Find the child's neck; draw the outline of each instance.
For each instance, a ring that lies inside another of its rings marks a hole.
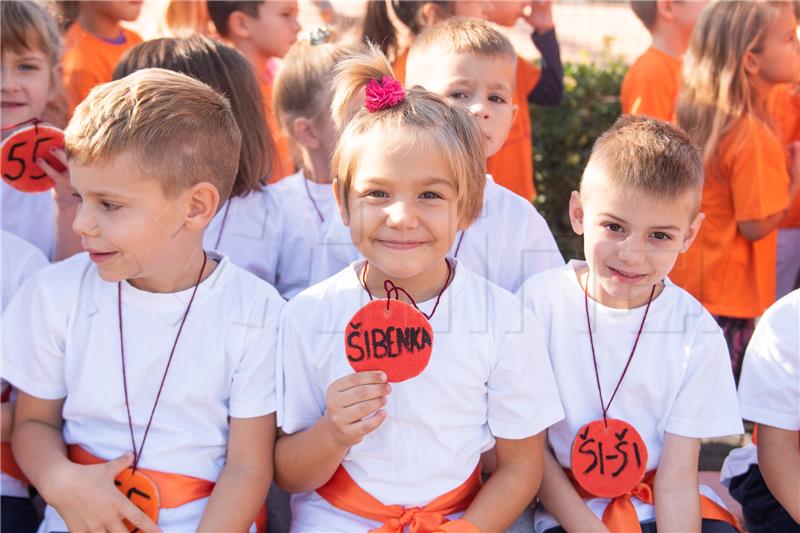
[[[385,281],[389,280],[396,286],[403,289],[413,298],[414,302],[423,302],[437,297],[446,288],[446,284],[454,277],[453,266],[448,264],[443,257],[436,265],[421,273],[409,278],[395,278],[385,273],[372,263],[367,263],[360,274],[361,280],[366,283],[367,288],[374,298],[387,298],[386,291],[384,285]],[[393,292],[391,297],[400,299],[408,303],[412,303],[406,294],[401,291]]]
[[[762,79],[760,76],[749,76],[751,92],[751,106],[754,114],[761,119],[764,120],[768,118],[767,103],[768,99],[772,90],[775,88],[776,84]]]
[[[321,151],[313,150],[303,150],[302,158],[303,160],[303,174],[305,178],[315,183],[322,184],[328,184],[332,182],[330,171],[329,157]]]
[[[119,38],[122,28],[118,20],[108,18],[98,14],[92,13],[80,13],[75,22],[86,31],[102,39],[111,40]]]
[[[685,38],[676,31],[672,31],[668,29],[662,29],[652,34],[652,47],[676,59],[681,60],[688,47],[688,43]]]
[[[146,277],[132,278],[127,281],[134,287],[143,291],[157,293],[174,293],[189,289],[195,286],[199,278],[202,283],[216,268],[217,262],[210,257],[206,258],[204,266],[204,251],[202,246],[197,246],[189,255],[181,254],[184,258],[189,256],[188,260],[173,259],[166,262],[168,266],[158,271],[157,275]],[[202,275],[199,271],[203,268]]]
[[[264,79],[266,73],[267,61],[272,57],[268,54],[266,54],[261,51],[249,40],[235,40],[233,43],[234,47],[242,53],[254,69],[259,79]]]

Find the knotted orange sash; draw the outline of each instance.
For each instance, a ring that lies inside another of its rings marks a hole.
[[[653,486],[657,470],[652,470],[644,476],[641,482],[628,493],[612,499],[603,512],[602,520],[612,533],[630,532],[641,533],[641,528],[637,514],[631,498],[636,498],[647,504],[654,504],[654,491]],[[740,532],[743,532],[736,517],[724,508],[704,495],[699,494],[701,518],[724,521],[730,524]],[[578,485],[569,469],[563,469],[580,496],[585,499],[591,499],[596,497],[583,489]]]
[[[369,533],[402,533],[405,526],[409,526],[410,533],[434,533],[440,531],[447,531],[453,533],[480,533],[472,523],[462,519],[448,522],[446,515],[463,511],[467,508],[481,488],[480,472],[477,468],[464,483],[452,490],[438,497],[423,507],[405,508],[399,505],[385,505],[357,485],[341,464],[330,480],[315,491],[324,499],[336,508],[384,524]]]

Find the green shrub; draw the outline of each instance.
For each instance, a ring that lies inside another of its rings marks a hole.
[[[627,67],[623,60],[608,57],[599,63],[565,63],[564,68],[564,97],[561,105],[556,107],[543,107],[531,105],[529,109],[533,126],[535,179],[538,196],[534,204],[547,221],[565,259],[582,258],[582,241],[571,229],[568,214],[568,204],[571,191],[576,190],[583,170],[594,142],[616,119],[620,114],[619,92]]]

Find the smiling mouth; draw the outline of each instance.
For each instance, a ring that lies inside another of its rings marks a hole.
[[[609,270],[614,274],[614,277],[620,279],[624,281],[635,281],[640,280],[645,278],[647,276],[644,274],[640,274],[627,272],[620,270],[614,268],[609,266]]]
[[[0,102],[0,108],[4,108],[21,107],[25,105],[24,103],[13,102],[9,102],[3,101],[5,102]]]
[[[420,246],[424,243],[421,241],[406,241],[384,240],[377,240],[381,245],[388,248],[398,250],[406,250],[415,248]]]
[[[87,250],[88,253],[91,260],[96,263],[100,263],[104,262],[110,258],[118,252],[100,252],[92,250]]]

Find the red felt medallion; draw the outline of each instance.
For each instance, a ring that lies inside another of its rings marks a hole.
[[[64,149],[64,134],[60,129],[41,123],[37,123],[18,130],[5,139],[0,147],[2,154],[1,164],[3,180],[19,191],[32,193],[45,191],[55,186],[54,181],[35,163],[39,159],[43,159],[58,171],[62,172],[67,169],[49,152],[51,148]]]
[[[372,300],[355,313],[348,323],[345,332],[345,351],[348,362],[356,372],[378,370],[385,371],[389,382],[401,382],[419,375],[426,367],[431,357],[433,340],[433,331],[426,317],[414,307],[396,299],[388,300]]]
[[[120,492],[147,515],[154,523],[158,524],[158,519],[160,504],[160,498],[158,488],[155,482],[148,476],[138,470],[134,472],[131,468],[127,468],[116,477],[114,482]],[[138,529],[126,519],[124,523],[132,532]]]
[[[633,426],[623,420],[607,418],[606,423],[601,419],[593,421],[583,426],[578,432],[572,444],[571,457],[571,470],[577,482],[582,488],[596,497],[613,498],[628,493],[643,479],[648,459],[647,447],[642,438]]]

